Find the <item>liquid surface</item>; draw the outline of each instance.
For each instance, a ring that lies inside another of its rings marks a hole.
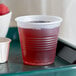
[[[50,21],[29,21],[29,23],[48,23],[52,21]]]

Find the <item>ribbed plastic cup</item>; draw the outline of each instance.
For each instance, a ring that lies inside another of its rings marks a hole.
[[[46,65],[54,63],[55,58],[56,54],[56,49],[58,37],[59,28],[61,21],[62,23],[62,18],[54,16],[40,15],[34,15],[32,16],[22,16],[15,19],[17,22],[18,28],[20,39],[21,47],[22,51],[22,55],[24,64],[35,65]]]

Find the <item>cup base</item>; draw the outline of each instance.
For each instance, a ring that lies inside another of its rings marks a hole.
[[[0,64],[3,64],[9,62],[7,61],[1,61]]]
[[[52,62],[40,63],[30,63],[26,61],[22,63],[24,63],[24,65],[28,64],[27,65],[39,66],[49,65],[54,63],[54,59]]]

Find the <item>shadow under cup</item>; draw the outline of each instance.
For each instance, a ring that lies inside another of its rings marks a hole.
[[[17,23],[18,27],[19,34],[21,46],[22,51],[22,55],[24,64],[35,65],[45,65],[52,64],[54,62],[56,54],[56,50],[58,35],[60,23],[62,22],[62,19],[60,17],[52,16],[51,16],[35,15],[33,16],[24,16],[16,18]]]

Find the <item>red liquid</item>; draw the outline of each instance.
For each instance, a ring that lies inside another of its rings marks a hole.
[[[57,42],[58,36],[58,32],[59,28],[49,29],[43,29],[39,30],[35,29],[30,29],[18,28],[19,32],[20,40],[22,51],[23,60],[24,64],[37,65],[43,65],[52,64],[54,62],[56,51]]]

